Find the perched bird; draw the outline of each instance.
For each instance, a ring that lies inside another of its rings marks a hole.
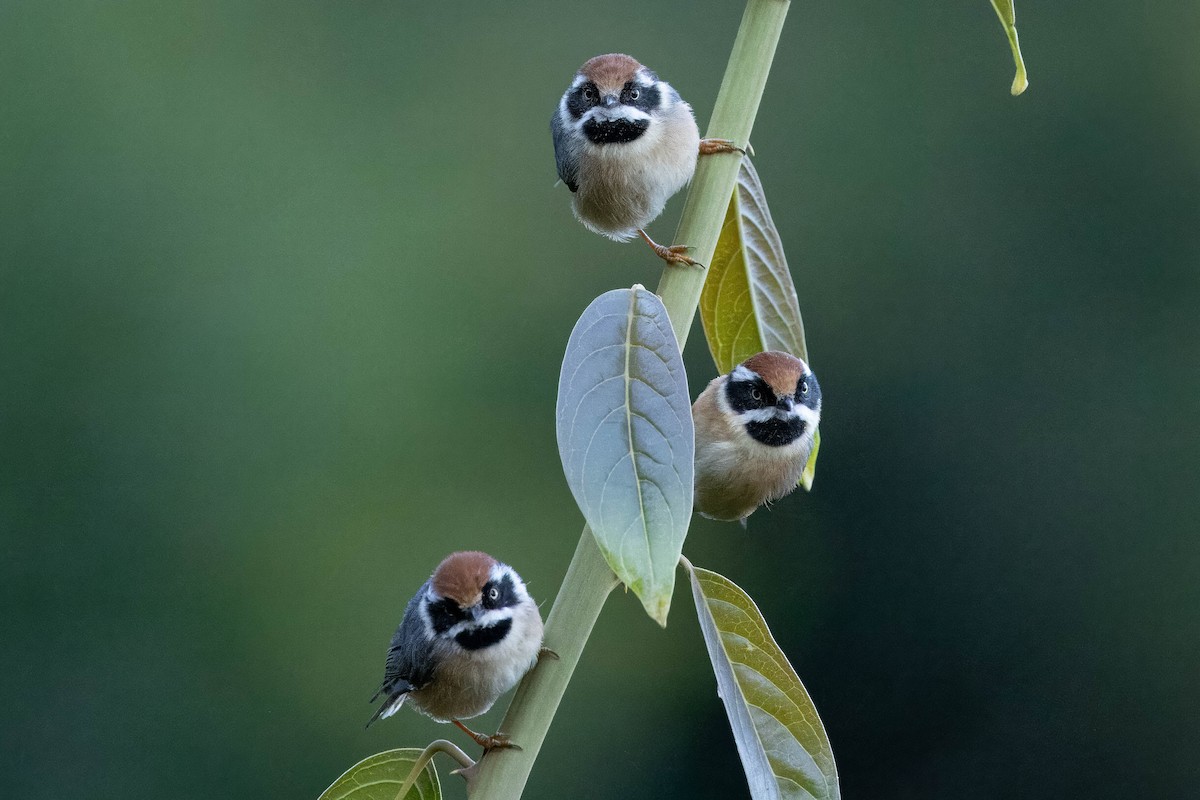
[[[558,174],[573,194],[574,214],[586,228],[620,242],[638,235],[666,262],[696,265],[686,254],[686,245],[666,247],[653,242],[643,228],[660,215],[668,199],[690,182],[699,154],[745,151],[725,139],[701,139],[691,108],[672,87],[632,57],[622,54],[605,54],[585,61],[562,97],[550,122]]]
[[[543,625],[539,610],[516,571],[482,552],[466,551],[448,555],[409,602],[388,650],[384,680],[371,702],[384,694],[385,700],[368,723],[393,715],[405,703],[440,722],[451,721],[486,749],[511,746],[506,737],[477,734],[459,722],[487,712],[500,695],[512,688],[535,665],[542,647]]]
[[[785,352],[769,351],[752,356],[729,373],[712,380],[693,404],[696,455],[694,508],[704,516],[727,521],[744,520],[761,505],[783,497],[795,489],[811,453],[821,410],[821,390],[814,374],[803,361]]]

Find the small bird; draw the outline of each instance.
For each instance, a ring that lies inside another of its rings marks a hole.
[[[814,374],[803,361],[785,352],[769,351],[752,356],[729,373],[712,380],[693,404],[696,454],[694,507],[701,515],[720,520],[742,522],[761,505],[783,497],[795,489],[811,453],[821,410],[821,389]]]
[[[667,201],[691,180],[699,154],[746,152],[726,139],[701,139],[691,108],[670,85],[629,55],[609,54],[594,57],[583,64],[562,97],[550,122],[558,174],[573,194],[572,203],[575,216],[587,229],[621,242],[638,235],[668,264],[698,264],[686,255],[687,245],[665,247],[654,242],[643,229],[660,215]]]
[[[386,699],[367,724],[394,714],[405,703],[440,722],[451,721],[487,750],[513,746],[504,735],[489,736],[471,731],[459,721],[485,713],[535,665],[542,649],[543,625],[539,611],[519,575],[511,567],[480,551],[461,551],[447,556],[409,602],[388,650],[384,680],[371,702],[383,694]]]

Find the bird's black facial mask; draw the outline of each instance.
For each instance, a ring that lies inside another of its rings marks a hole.
[[[566,99],[566,108],[573,119],[578,120],[589,110],[599,104],[600,96],[599,91],[595,84],[589,81],[577,87],[569,92]]]
[[[516,606],[519,602],[511,576],[505,573],[497,580],[490,581],[483,587],[481,604],[485,610],[491,610]]]
[[[814,410],[819,410],[821,405],[822,395],[820,386],[815,377],[810,373],[799,380],[796,391],[796,402]]]
[[[456,624],[470,620],[469,614],[460,607],[457,602],[449,598],[444,598],[428,605],[428,611],[432,627],[435,633],[440,635],[445,633]]]
[[[756,375],[752,379],[730,380],[726,388],[726,394],[730,407],[738,414],[760,409],[775,405],[777,399],[767,382]]]

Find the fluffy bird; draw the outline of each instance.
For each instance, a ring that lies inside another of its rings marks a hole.
[[[798,484],[813,447],[821,410],[821,390],[814,374],[803,361],[785,352],[769,351],[752,356],[729,373],[712,380],[693,404],[696,451],[694,508],[702,515],[720,520],[743,521],[761,505],[788,495]]]
[[[371,702],[383,695],[385,700],[367,724],[392,715],[406,704],[440,722],[452,722],[486,749],[512,746],[504,735],[489,736],[473,732],[459,721],[484,714],[536,664],[542,648],[543,625],[539,610],[516,571],[483,552],[463,551],[447,556],[409,602],[388,649],[384,680]]]
[[[587,229],[621,242],[638,235],[668,264],[697,265],[686,253],[687,245],[665,247],[654,242],[643,229],[660,215],[668,199],[686,185],[692,177],[699,154],[745,151],[725,139],[701,139],[691,108],[670,85],[629,55],[609,54],[594,57],[583,64],[562,97],[550,122],[558,174],[573,194],[572,204],[575,215]]]

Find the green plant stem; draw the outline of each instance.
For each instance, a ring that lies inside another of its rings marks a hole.
[[[429,761],[438,753],[445,753],[458,762],[462,768],[467,769],[473,767],[475,763],[456,745],[446,740],[440,739],[429,744],[422,752],[415,761],[408,775],[395,796],[394,800],[403,800],[417,782]]]
[[[523,749],[493,751],[480,760],[470,787],[471,800],[516,800],[520,797],[550,725],[595,622],[617,580],[598,549],[590,530],[586,527],[546,623],[545,645],[558,654],[559,659],[544,658],[521,683],[499,728]],[[749,0],[740,26],[714,108],[707,136],[730,139],[744,146],[748,141],[788,8],[789,0]],[[708,265],[715,250],[726,210],[735,186],[740,157],[735,154],[701,157],[674,241],[692,245],[691,256]],[[657,290],[667,309],[682,351],[693,322],[707,269],[667,266]]]
[[[519,686],[500,727],[521,749],[494,750],[481,759],[471,786],[471,797],[514,800],[520,796],[552,720],[580,657],[584,646],[609,594],[619,581],[604,559],[589,528],[585,527],[574,555],[546,623],[544,644],[558,656],[544,656]]]
[[[748,142],[789,5],[788,0],[749,0],[735,41],[706,136],[731,140],[744,147]],[[691,245],[690,255],[705,266],[711,262],[736,180],[741,157],[735,154],[700,157],[674,241]],[[696,313],[707,269],[667,266],[657,289],[668,312],[681,349],[685,346]]]

